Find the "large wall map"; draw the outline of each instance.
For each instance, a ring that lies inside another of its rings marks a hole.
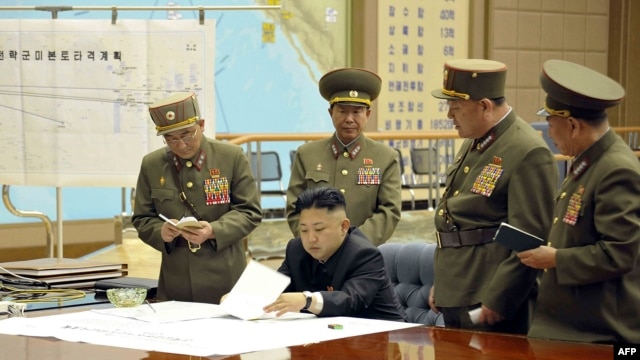
[[[137,0],[136,7],[213,5],[228,6],[281,5],[281,10],[205,11],[205,21],[215,20],[215,39],[210,39],[207,45],[215,49],[215,55],[206,59],[208,68],[215,72],[211,81],[197,83],[202,86],[208,100],[199,102],[201,106],[210,106],[215,115],[206,114],[206,129],[217,133],[268,132],[330,132],[332,127],[325,102],[318,93],[317,81],[326,71],[347,65],[348,0],[232,0],[195,2],[191,0],[166,1],[162,0]],[[156,148],[164,145],[154,136],[148,135],[150,128],[109,128],[104,135],[94,135],[89,145],[84,140],[63,156],[81,156],[95,159],[94,145],[104,142],[99,136],[113,136],[115,131],[127,132],[139,131],[139,136],[132,135],[136,153],[123,160],[106,154],[110,157],[90,166],[101,175],[90,173],[89,177],[97,181],[90,186],[63,186],[63,215],[65,219],[86,219],[111,217],[125,210],[130,212],[129,201],[121,202],[121,187],[101,187],[97,184],[117,183],[131,183],[133,175],[111,177],[110,171],[101,170],[102,162],[125,161],[132,165],[137,161],[135,169],[126,170],[138,172],[140,147]],[[19,209],[41,211],[47,214],[56,214],[56,196],[55,187],[28,185],[11,187],[11,199]],[[111,11],[85,10],[60,11],[56,20],[51,20],[51,13],[47,11],[20,10],[16,11],[0,11],[0,18],[17,20],[38,19],[50,23],[65,20],[99,20],[110,25]],[[117,23],[126,20],[174,20],[182,30],[198,28],[197,24],[199,16],[197,11],[177,10],[118,11]],[[111,123],[141,126],[151,125],[147,113],[137,113],[141,108],[132,101],[128,110],[120,109],[120,120]],[[289,176],[289,165],[288,151],[300,144],[289,142],[285,143],[263,143],[262,150],[277,150],[281,155],[285,181]],[[65,5],[90,6],[131,6],[131,0],[93,0],[89,1],[69,1]],[[61,5],[57,0],[13,0],[2,5],[11,6],[50,6]],[[148,45],[162,54],[160,62],[170,60],[169,40],[161,40]],[[98,116],[97,109],[117,107],[116,103],[101,105],[93,101],[68,100],[96,110],[90,117]],[[35,221],[28,218],[15,217],[0,206],[0,223]],[[19,157],[5,161],[19,163],[9,165],[4,174],[21,173],[24,159]],[[11,177],[11,183],[26,183],[36,178],[41,179],[50,176],[32,171],[28,179]],[[9,118],[3,114],[20,114],[19,110],[0,108],[2,128]],[[86,183],[87,178],[75,174],[73,179],[67,179],[61,184]],[[57,130],[51,121],[32,115],[33,123],[39,122]],[[282,206],[282,200],[268,199],[262,206]],[[16,28],[0,25],[0,30],[16,34]],[[43,140],[43,144],[53,151],[56,144]],[[11,144],[21,145],[22,140],[12,139]],[[108,83],[102,87],[107,91],[114,89]],[[135,120],[124,117],[134,114],[139,115]],[[13,136],[5,132],[3,142]],[[212,86],[214,91],[209,93],[207,86]],[[65,178],[71,175],[50,175]],[[106,99],[114,99],[110,92]]]
[[[149,104],[176,91],[192,91],[198,94],[206,118],[214,119],[213,83],[214,64],[206,59],[214,58],[214,19],[201,25],[196,21],[142,20],[122,20],[115,24],[102,20],[3,20],[0,29],[21,29],[17,31],[0,30],[0,106],[1,111],[0,156],[0,183],[15,185],[58,186],[134,186],[142,155],[162,145],[149,119],[147,108]]]

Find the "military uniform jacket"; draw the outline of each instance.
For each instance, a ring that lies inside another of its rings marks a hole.
[[[556,267],[544,272],[541,279],[537,306],[529,336],[588,342],[615,342],[640,343],[640,165],[637,158],[618,135],[610,129],[605,135],[575,159],[556,199],[553,222],[548,239],[549,245],[557,248]]]
[[[382,255],[378,249],[373,245],[359,229],[351,227],[341,247],[323,265],[305,251],[300,238],[295,238],[289,241],[287,245],[285,258],[278,271],[290,277],[292,281],[284,292],[299,292],[303,291],[320,292],[323,298],[323,308],[319,316],[323,317],[338,316],[346,316],[399,321],[405,321],[405,315],[395,294],[395,290],[387,273]]]
[[[287,194],[287,219],[294,236],[298,234],[298,215],[294,213],[296,200],[299,194],[306,189],[331,186],[341,190],[345,196],[347,217],[351,220],[351,225],[358,227],[376,246],[384,243],[393,233],[399,221],[401,212],[401,179],[398,155],[393,149],[386,145],[367,138],[362,134],[346,152],[335,136],[329,138],[312,142],[302,145],[297,149],[290,177]]]
[[[216,238],[204,243],[199,251],[192,253],[189,248],[176,246],[176,240],[165,244],[160,233],[163,222],[158,215],[179,219],[184,215],[190,215],[188,208],[179,200],[180,186],[175,184],[171,166],[175,165],[168,160],[166,148],[162,148],[148,154],[143,158],[137,183],[133,219],[133,224],[138,231],[140,239],[162,253],[158,292],[158,299],[218,303],[222,295],[230,291],[246,266],[246,260],[243,239],[258,226],[261,220],[260,200],[248,160],[240,147],[203,137],[200,153],[189,161],[178,159],[180,170],[178,175],[187,197],[194,205],[201,219],[210,222]]]
[[[497,228],[502,221],[545,239],[549,228],[554,197],[557,185],[557,163],[542,136],[532,126],[516,116],[512,109],[509,114],[482,138],[474,141],[466,140],[462,145],[453,165],[448,168],[445,192],[436,210],[435,221],[436,230],[442,232],[462,231]],[[511,250],[497,243],[487,243],[473,246],[438,248],[435,254],[435,300],[438,307],[459,307],[475,305],[481,303],[509,319],[523,306],[527,306],[527,299],[534,284],[538,271],[523,265]]]

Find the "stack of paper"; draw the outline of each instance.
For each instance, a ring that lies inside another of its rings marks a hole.
[[[92,287],[97,280],[111,278],[121,277],[127,275],[127,264],[99,262],[79,259],[61,258],[42,258],[29,260],[0,263],[0,273],[8,284],[12,281],[28,283],[28,282],[11,274],[13,274],[25,277],[49,284],[53,287],[66,288]]]

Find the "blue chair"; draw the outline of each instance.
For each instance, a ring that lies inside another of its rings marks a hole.
[[[286,205],[286,190],[283,185],[282,178],[283,177],[279,155],[276,151],[261,151],[259,157],[257,152],[252,152],[250,158],[251,168],[256,180],[260,182],[261,196],[277,196],[282,198]],[[260,158],[260,174],[258,170],[258,157]],[[269,186],[269,183],[275,186],[265,187],[265,185]]]
[[[416,197],[414,189],[431,189],[431,185],[423,183],[415,183],[415,176],[412,172],[412,180],[410,181],[407,180],[407,176],[405,174],[405,165],[403,155],[400,149],[394,148],[397,153],[399,158],[399,162],[401,178],[401,188],[409,191],[411,199],[411,210],[416,210]]]
[[[420,242],[413,243],[385,243],[378,247],[384,259],[386,269],[395,288],[396,294],[407,316],[409,322],[435,326],[444,326],[444,321],[442,316],[433,312],[428,305],[429,292],[434,280],[434,256],[436,244]]]

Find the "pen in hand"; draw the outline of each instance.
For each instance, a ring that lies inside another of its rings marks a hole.
[[[167,222],[175,226],[176,226],[176,223],[174,222],[170,219],[162,214],[158,214],[159,217],[166,222]]]

